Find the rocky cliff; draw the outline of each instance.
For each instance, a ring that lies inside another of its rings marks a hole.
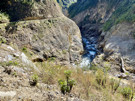
[[[135,71],[134,65],[135,65],[134,63],[135,59],[134,54],[135,56],[134,51],[135,53],[135,42],[134,31],[135,31],[134,27],[134,23],[126,23],[128,22],[120,24],[119,24],[115,26],[112,27],[111,30],[105,33],[102,33],[102,35],[105,34],[104,43],[104,52],[106,53],[110,51],[114,53],[119,53],[121,57],[123,57],[125,62],[125,66],[126,70],[127,70],[132,73],[135,73],[134,71]]]
[[[57,84],[59,79],[63,76],[58,77],[56,76],[64,72],[60,70],[67,70],[65,65],[69,65],[79,63],[81,59],[81,53],[83,49],[82,41],[80,31],[77,25],[71,20],[66,17],[62,14],[61,10],[55,0],[38,0],[34,1],[20,0],[3,0],[0,4],[0,51],[0,101],[7,101],[11,100],[16,101],[22,100],[29,101],[57,101],[69,99],[70,101],[75,100],[79,100],[78,96],[70,98],[72,97],[67,98],[61,93],[59,88]],[[33,81],[38,81],[37,86],[33,86]],[[64,65],[63,67],[60,65]]]
[[[1,10],[5,10],[10,17],[11,18],[10,20],[15,22],[6,23],[2,23],[0,24],[0,28],[1,36],[5,37],[8,43],[15,43],[20,49],[25,47],[31,49],[34,53],[38,54],[40,58],[47,60],[47,59],[52,57],[55,58],[63,63],[68,63],[79,62],[81,57],[80,53],[83,49],[80,32],[79,29],[75,23],[63,15],[59,7],[55,1],[51,0],[46,0],[42,1],[34,2],[31,4],[19,2],[12,2],[12,0],[10,6],[9,4],[9,9],[3,9]],[[15,9],[16,13],[10,13],[14,11]]]

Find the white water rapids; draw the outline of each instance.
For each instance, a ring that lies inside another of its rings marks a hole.
[[[96,44],[94,43],[92,43],[85,38],[82,39],[84,44],[84,48],[86,52],[83,56],[82,59],[81,64],[80,62],[80,66],[81,68],[86,67],[90,67],[90,65],[92,61],[95,57],[97,53],[97,49],[95,48]],[[93,40],[94,40],[94,39],[93,38]]]

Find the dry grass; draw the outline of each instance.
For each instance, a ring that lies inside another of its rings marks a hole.
[[[61,79],[65,79],[64,75],[64,71],[67,70],[71,70],[72,72],[71,79],[74,79],[76,81],[76,85],[73,88],[71,92],[74,95],[80,98],[90,101],[126,101],[127,99],[123,97],[121,93],[117,90],[115,91],[117,92],[113,93],[112,85],[111,84],[111,80],[109,79],[107,74],[105,73],[100,69],[97,69],[99,70],[92,72],[94,71],[83,71],[82,69],[78,68],[70,68],[66,66],[56,65],[52,62],[41,62],[43,63],[39,63],[35,64],[39,67],[40,67],[41,73],[39,76],[42,81],[43,82],[47,84],[57,84],[58,86],[58,80]],[[102,81],[101,83],[97,82],[97,79],[105,80],[103,85]]]
[[[47,84],[56,84],[61,77],[63,80],[64,76],[64,71],[69,69],[65,66],[66,67],[64,67],[60,65],[56,65],[52,62],[43,62],[35,64],[39,67],[40,67],[41,74],[38,76],[43,79],[42,80],[42,81]]]

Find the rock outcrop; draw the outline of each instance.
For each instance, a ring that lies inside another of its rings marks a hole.
[[[103,48],[103,54],[102,54],[98,56],[94,59],[93,63],[99,67],[109,68],[109,73],[116,77],[118,77],[124,79],[131,80],[129,81],[135,82],[135,67],[134,69],[135,63],[135,40],[134,36],[135,28],[134,29],[135,25],[134,23],[130,23],[127,22],[123,23],[113,26],[110,31],[106,32],[102,32],[101,36],[103,39],[103,41],[99,43],[100,48]]]
[[[37,1],[33,0],[32,1],[30,0],[31,1],[25,0],[26,1],[20,0],[15,0],[5,1],[6,0],[2,1],[3,5],[1,5],[0,10],[7,13],[10,17],[11,22],[12,21],[25,20],[43,19],[52,18],[59,17],[63,15],[59,7],[55,1],[53,0],[35,0]]]
[[[6,39],[8,43],[16,43],[16,44],[20,49],[24,47],[26,47],[32,50],[34,53],[39,55],[39,57],[46,59],[53,57],[60,61],[64,64],[72,63],[76,61],[78,63],[81,58],[80,52],[83,51],[83,45],[82,47],[81,37],[79,29],[75,23],[69,19],[64,16],[60,10],[57,4],[57,3],[52,0],[45,0],[41,2],[35,2],[33,5],[28,11],[28,13],[25,9],[23,14],[26,16],[22,16],[18,15],[18,19],[22,20],[26,20],[25,21],[11,22],[12,23],[1,24],[0,27],[1,36],[4,36]],[[24,18],[19,18],[22,17]]]
[[[70,100],[71,101],[83,101],[76,96],[72,97],[68,96],[68,99],[66,95],[61,94],[61,93],[57,85],[58,84],[52,85],[46,84],[42,82],[42,80],[39,81],[37,86],[31,86],[29,82],[30,82],[33,72],[36,71],[38,74],[37,69],[41,70],[37,67],[33,68],[35,65],[35,64],[31,62],[31,60],[18,49],[16,49],[10,46],[5,44],[1,44],[0,47],[0,100],[3,101],[10,101],[8,100],[17,101],[21,100],[30,101],[39,101],[37,100],[44,101],[66,101],[66,99]],[[32,70],[34,69],[34,71]]]
[[[135,58],[135,39],[134,35],[135,31],[135,24],[133,23],[121,23],[123,24],[119,24],[111,28],[111,30],[105,33],[102,33],[103,36],[103,34],[105,35],[104,42],[104,49],[103,49],[105,54],[110,51],[114,53],[119,53],[121,57],[123,57],[125,64],[126,71],[127,70],[131,72],[131,73],[135,73],[135,67],[134,69],[135,63],[134,64]]]
[[[63,15],[60,9],[55,0],[35,0],[38,2],[28,3],[17,0],[10,0],[8,5],[4,7],[9,7],[2,10],[10,16],[10,23],[7,16],[2,16],[0,19],[0,90],[1,88],[0,95],[0,100],[4,101],[13,100],[13,101],[22,100],[36,101],[40,100],[45,101],[67,101],[65,100],[74,101],[84,101],[76,96],[66,96],[61,93],[57,83],[52,85],[43,83],[40,79],[37,86],[33,87],[29,84],[32,78],[32,74],[36,74],[41,75],[41,79],[46,79],[46,76],[42,77],[45,73],[48,77],[50,74],[45,71],[42,67],[39,62],[42,62],[51,74],[52,73],[47,64],[50,62],[52,66],[57,64],[70,64],[79,62],[82,59],[80,54],[83,50],[83,48],[80,31],[78,27],[74,22]],[[4,17],[6,17],[6,22],[4,18]],[[6,2],[5,0],[1,2]],[[61,67],[61,65],[57,68]],[[56,78],[51,78],[54,79]]]

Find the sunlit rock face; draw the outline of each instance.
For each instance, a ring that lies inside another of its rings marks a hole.
[[[56,59],[63,64],[67,64],[71,63],[78,62],[80,61],[81,57],[80,53],[83,51],[83,47],[82,42],[80,31],[77,25],[71,20],[64,16],[59,7],[57,3],[53,0],[41,0],[41,3],[40,1],[36,2],[33,3],[33,5],[29,5],[30,8],[26,7],[28,6],[23,6],[22,8],[18,5],[22,6],[21,2],[17,2],[11,6],[10,7],[10,11],[12,7],[13,8],[19,13],[14,13],[10,16],[15,17],[17,21],[18,19],[18,22],[3,24],[0,25],[0,31],[1,35],[7,39],[9,43],[16,43],[20,49],[24,47],[26,47],[30,49],[36,54],[37,54],[41,57],[46,59],[50,58],[54,58]],[[24,16],[19,15],[20,10],[22,10],[22,14],[24,14]],[[18,8],[19,9],[15,9],[14,7]],[[18,16],[15,15],[18,14]],[[16,20],[15,19],[11,19],[14,20]]]
[[[105,33],[101,33],[105,35],[104,44],[104,53],[106,53],[106,55],[109,51],[115,53],[119,53],[121,57],[123,57],[124,58],[125,66],[126,69],[133,73],[135,73],[135,67],[134,69],[135,61],[134,63],[135,59],[135,39],[134,35],[135,29],[135,23],[123,23],[119,24],[111,28],[112,29],[104,34]]]

